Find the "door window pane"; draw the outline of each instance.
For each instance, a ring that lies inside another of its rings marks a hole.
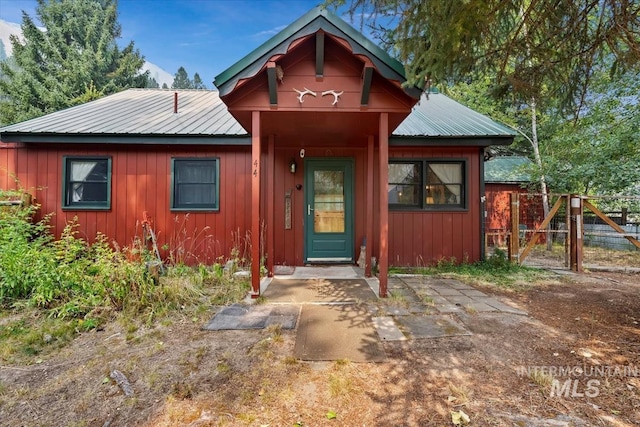
[[[315,170],[314,175],[314,231],[317,233],[341,233],[345,231],[344,171],[327,171]]]

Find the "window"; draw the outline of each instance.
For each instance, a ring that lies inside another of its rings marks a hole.
[[[172,161],[172,184],[171,207],[174,210],[219,210],[219,159],[215,158],[174,158]]]
[[[107,157],[77,157],[65,156],[63,159],[63,208],[72,209],[110,209],[111,173],[111,158]]]
[[[465,178],[466,165],[464,161],[446,161],[426,160],[398,161],[392,160],[389,164],[388,191],[389,195],[389,204],[392,209],[466,209]]]

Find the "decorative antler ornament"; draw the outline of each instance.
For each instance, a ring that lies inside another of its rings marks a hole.
[[[334,90],[330,90],[328,91],[323,91],[321,95],[323,96],[328,95],[332,95],[334,96],[334,100],[331,105],[333,105],[337,104],[339,100],[339,96],[343,94],[344,92],[345,91],[337,92]]]
[[[305,87],[304,90],[305,91],[300,91],[294,88],[293,90],[297,92],[300,95],[297,97],[300,103],[303,103],[304,96],[308,94],[313,96],[316,97],[317,95],[316,93]]]

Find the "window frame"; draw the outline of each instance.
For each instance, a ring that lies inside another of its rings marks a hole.
[[[175,212],[220,212],[220,157],[171,157],[171,172],[170,195],[170,211]],[[176,165],[182,162],[194,162],[192,161],[203,162],[213,162],[215,168],[214,175],[214,203],[205,205],[193,206],[177,205],[177,194]]]
[[[392,203],[388,203],[389,210],[396,211],[414,211],[457,212],[468,211],[468,196],[469,190],[468,167],[468,159],[464,158],[390,158],[388,164],[420,164],[420,172],[419,203],[411,205]],[[455,205],[451,204],[426,204],[426,197],[427,174],[429,164],[460,164],[462,169],[461,190],[462,194],[460,203]],[[391,184],[387,178],[387,186]]]
[[[112,171],[112,157],[105,155],[64,155],[62,163],[62,210],[111,210]],[[71,201],[71,195],[70,193],[72,185],[70,173],[71,171],[71,161],[107,161],[106,186],[106,200],[102,201],[83,201],[75,202]]]

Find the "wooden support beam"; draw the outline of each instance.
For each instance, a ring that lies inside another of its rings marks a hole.
[[[625,230],[623,229],[616,223],[608,217],[602,212],[592,204],[585,199],[583,202],[584,207],[590,210],[607,224],[613,228],[617,232],[623,234],[626,239],[637,248],[640,249],[640,241],[631,236],[627,235]]]
[[[252,285],[251,298],[257,298],[260,294],[260,211],[260,188],[261,184],[260,180],[261,176],[261,123],[259,111],[252,111],[252,127],[251,131],[252,137],[251,184],[251,245],[251,254],[252,258],[251,263],[251,287]]]
[[[316,33],[316,78],[322,78],[324,74],[324,60],[325,46],[324,40],[325,42],[324,32],[320,31]]]
[[[266,257],[268,274],[271,278],[274,273],[275,236],[275,220],[274,216],[275,202],[275,187],[274,183],[275,179],[275,135],[271,134],[268,139],[266,172],[267,174],[267,210],[266,214],[267,220],[266,234],[267,232],[266,244],[267,248],[266,253]]]
[[[276,64],[272,61],[267,62],[267,75],[268,81],[269,99],[270,105],[278,105],[277,92],[277,77]]]
[[[510,208],[511,228],[509,242],[509,256],[512,263],[519,263],[519,211],[520,213],[519,192],[512,192],[510,195]]]
[[[380,231],[379,254],[379,259],[378,263],[379,267],[379,296],[382,298],[387,297],[388,273],[388,234],[389,230],[388,193],[388,171],[389,149],[389,122],[388,113],[381,113],[379,120],[379,209]]]
[[[365,206],[372,207],[374,200],[374,135],[368,135],[367,152],[367,160],[366,201]],[[373,242],[373,213],[369,211],[366,217],[365,229],[366,242],[365,277],[371,277],[371,265]]]
[[[361,102],[361,106],[367,106],[369,102],[370,91],[371,87],[373,72],[373,67],[365,66],[363,73],[362,83]]]

